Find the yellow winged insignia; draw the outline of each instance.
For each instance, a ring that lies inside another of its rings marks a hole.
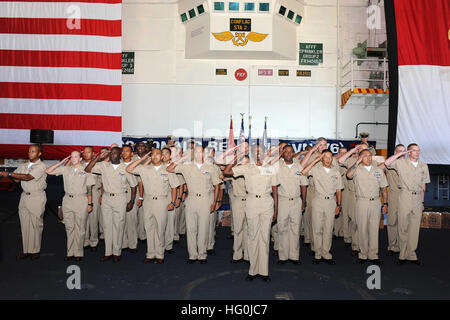
[[[222,41],[227,41],[232,40],[233,44],[237,46],[245,46],[249,40],[253,42],[260,42],[264,40],[268,35],[269,34],[265,34],[253,32],[248,33],[245,37],[245,32],[236,32],[234,36],[230,31],[225,31],[227,32],[216,33],[212,33],[212,34],[217,40]]]
[[[257,33],[255,32],[250,32],[247,36],[246,38],[251,41],[256,42],[260,42],[266,38],[268,34]]]
[[[212,33],[215,38],[220,41],[228,41],[232,39],[234,37],[232,33],[228,31],[226,32],[216,33]]]

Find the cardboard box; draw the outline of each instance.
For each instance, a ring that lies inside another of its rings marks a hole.
[[[423,212],[422,215],[421,219],[421,223],[420,227],[423,228],[429,228],[429,222],[428,224],[429,215],[431,215],[427,212]]]
[[[449,212],[446,212],[442,213],[442,229],[450,229],[450,214]]]
[[[441,229],[442,225],[442,217],[441,213],[437,212],[431,212],[428,218],[428,222],[429,228],[437,229]]]
[[[221,226],[225,226],[230,227],[231,225],[231,211],[227,210],[223,211],[220,211],[219,213],[220,219],[218,222]]]

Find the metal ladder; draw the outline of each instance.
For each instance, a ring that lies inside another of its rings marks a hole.
[[[449,176],[443,175],[439,175],[438,177],[437,186],[434,198],[438,200],[449,200],[450,190],[450,185]]]

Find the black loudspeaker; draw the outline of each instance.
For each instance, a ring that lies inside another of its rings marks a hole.
[[[54,131],[52,130],[32,129],[30,131],[30,143],[43,144],[53,144],[54,140]]]

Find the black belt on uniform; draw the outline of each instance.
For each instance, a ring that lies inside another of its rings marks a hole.
[[[113,197],[117,195],[124,194],[122,193],[111,193],[105,192],[106,194]]]
[[[69,198],[73,198],[77,196],[86,196],[87,194],[86,193],[80,194],[70,194],[66,193],[66,194]]]
[[[361,197],[357,197],[357,199],[369,200],[370,201],[379,200],[379,197],[373,197],[367,198]]]
[[[301,197],[295,197],[297,198],[291,197],[287,197],[280,195],[278,196],[281,198],[283,198],[289,200],[287,201],[292,201],[296,199],[298,199]]]
[[[43,191],[34,191],[32,192],[25,192],[24,191],[25,195],[37,194],[45,192]]]

